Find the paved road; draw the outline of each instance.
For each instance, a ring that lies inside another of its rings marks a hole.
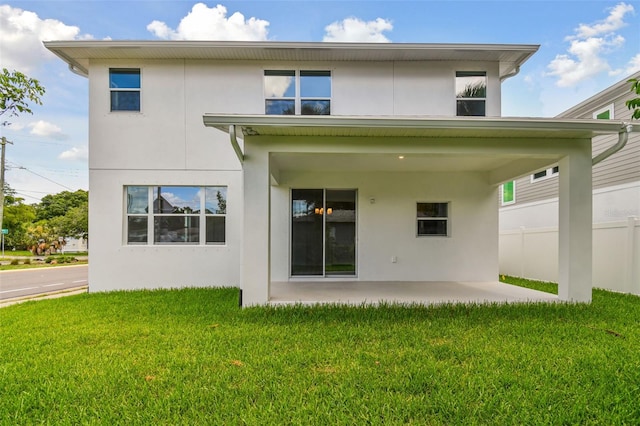
[[[0,300],[4,300],[18,297],[34,295],[83,286],[88,284],[88,265],[79,265],[77,266],[64,266],[48,268],[41,268],[21,270],[0,271]]]

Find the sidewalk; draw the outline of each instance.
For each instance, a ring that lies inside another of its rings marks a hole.
[[[24,302],[31,301],[35,301],[47,299],[52,299],[85,293],[88,291],[88,284],[83,286],[72,288],[68,288],[63,290],[44,293],[34,295],[24,296],[8,299],[0,300],[0,308]]]

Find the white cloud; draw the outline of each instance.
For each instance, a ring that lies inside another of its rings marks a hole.
[[[357,18],[347,18],[343,20],[335,22],[325,27],[325,35],[323,39],[324,42],[372,42],[387,43],[391,41],[382,32],[393,30],[393,26],[390,20],[378,18],[374,21],[370,21],[366,22]]]
[[[626,75],[630,75],[640,71],[640,53],[638,53],[630,60],[626,69],[625,68],[625,73]]]
[[[29,73],[35,70],[42,62],[56,57],[43,47],[42,41],[51,40],[90,39],[91,35],[81,35],[79,27],[69,26],[60,21],[52,19],[41,19],[36,13],[5,5],[0,5],[0,38],[2,42],[2,53],[0,57],[0,66],[18,70],[24,73]]]
[[[606,58],[607,54],[623,45],[626,40],[615,32],[625,26],[624,18],[626,14],[635,12],[633,6],[624,3],[620,3],[611,9],[607,18],[590,25],[580,24],[573,35],[566,37],[570,44],[566,54],[558,54],[547,66],[549,72],[545,75],[558,77],[556,85],[560,87],[571,87],[584,80],[604,72],[615,75],[623,71],[612,69]]]
[[[620,3],[609,10],[611,11],[608,17],[591,25],[584,24],[580,24],[576,31],[576,38],[587,38],[607,34],[618,30],[625,26],[624,18],[627,13],[634,13],[634,7],[625,3]]]
[[[155,20],[147,26],[147,30],[156,36],[163,39],[178,40],[267,40],[269,22],[252,17],[247,20],[241,13],[236,12],[227,18],[227,10],[222,4],[210,9],[203,3],[196,3],[187,15],[183,17],[175,30],[169,27],[166,23]]]
[[[75,160],[84,161],[88,161],[88,149],[85,145],[81,147],[73,147],[70,149],[61,153],[58,157],[58,159],[63,160],[69,160],[73,161]]]
[[[30,134],[45,137],[57,139],[66,139],[67,136],[62,132],[62,129],[54,124],[41,120],[28,124],[31,129]]]

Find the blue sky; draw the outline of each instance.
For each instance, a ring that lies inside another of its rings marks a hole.
[[[48,193],[88,188],[87,156],[88,152],[88,81],[68,71],[64,63],[42,48],[41,40],[95,39],[99,40],[224,39],[291,41],[364,41],[404,43],[494,43],[539,44],[541,49],[525,64],[520,73],[503,84],[503,116],[529,116],[552,117],[640,69],[640,1],[571,0],[547,1],[528,0],[480,1],[436,0],[408,1],[241,1],[133,0],[86,1],[66,0],[30,1],[0,1],[0,67],[19,70],[40,81],[47,90],[43,106],[34,108],[34,114],[10,119],[11,125],[0,130],[14,144],[7,147],[7,182],[30,204]]]

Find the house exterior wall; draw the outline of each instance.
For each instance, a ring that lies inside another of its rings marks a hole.
[[[498,273],[497,256],[497,212],[495,208],[496,187],[487,184],[486,176],[480,172],[442,173],[416,172],[373,172],[351,173],[291,172],[281,173],[281,185],[271,188],[272,268],[272,281],[287,281],[289,277],[290,205],[290,190],[300,188],[357,189],[357,279],[367,281],[494,281]],[[416,202],[450,202],[450,237],[426,236],[416,236]]]
[[[243,228],[243,181],[241,164],[231,148],[228,134],[207,129],[202,123],[203,113],[264,114],[263,73],[265,69],[330,69],[332,73],[332,115],[422,115],[455,116],[455,72],[461,70],[486,71],[488,82],[486,108],[488,116],[500,116],[500,86],[497,63],[475,62],[471,65],[457,62],[315,63],[269,63],[196,60],[92,60],[89,68],[90,112],[90,149],[89,172],[90,185],[89,234],[92,240],[89,279],[91,291],[121,289],[189,286],[232,286],[240,283],[241,239]],[[451,182],[426,192],[417,182],[429,183],[433,176],[399,176],[399,180],[405,187],[397,206],[388,201],[402,185],[390,187],[383,179],[362,175],[345,177],[350,186],[359,189],[359,194],[380,193],[380,204],[364,205],[361,197],[360,248],[370,247],[359,252],[360,279],[493,279],[497,272],[495,230],[497,226],[495,207],[488,200],[495,200],[495,190],[479,184],[470,176],[447,176]],[[163,186],[228,186],[227,236],[225,245],[126,245],[124,189],[128,185]],[[445,239],[415,239],[415,201],[429,196],[452,200],[454,219],[453,237]],[[141,112],[110,112],[109,68],[139,68],[141,75]],[[274,278],[285,277],[288,266],[288,241],[274,231]],[[283,214],[274,225],[274,229],[286,228],[288,216],[287,188],[273,188],[275,211]],[[300,175],[293,178],[291,186],[308,185],[319,187],[343,186],[345,182]],[[401,214],[403,222],[389,224],[390,228],[374,234],[363,230],[382,226],[387,214]],[[489,224],[485,227],[464,225],[468,217],[479,218]],[[393,250],[381,247],[382,241],[391,241],[398,247]],[[426,262],[418,250],[426,251],[436,262]],[[399,263],[391,265],[388,259],[392,250]],[[476,201],[482,205],[480,213],[469,204]],[[482,262],[476,256],[479,252],[488,254]]]

